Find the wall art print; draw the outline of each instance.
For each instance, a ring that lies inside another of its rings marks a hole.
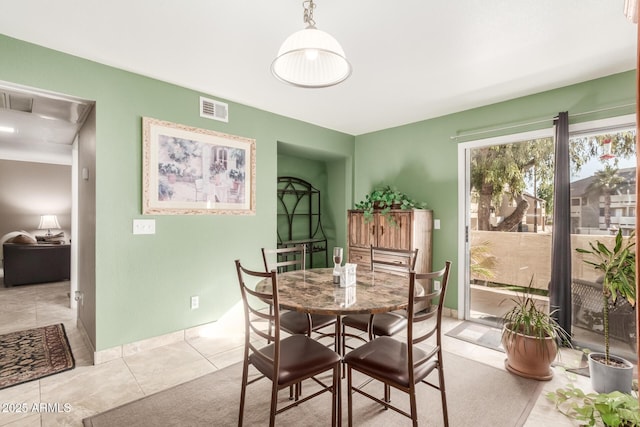
[[[143,117],[143,214],[189,215],[208,214],[241,215],[255,215],[255,140],[204,129],[196,128],[151,118]]]

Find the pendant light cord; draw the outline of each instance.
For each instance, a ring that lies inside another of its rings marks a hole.
[[[303,3],[304,13],[303,17],[304,23],[308,24],[307,28],[315,28],[315,22],[313,18],[313,10],[316,6],[313,1],[314,0],[304,0]]]

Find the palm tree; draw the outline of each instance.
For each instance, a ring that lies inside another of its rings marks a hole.
[[[611,196],[620,185],[625,182],[624,178],[618,175],[618,169],[607,164],[604,169],[594,173],[593,180],[586,189],[588,193],[593,193],[604,196],[604,206],[605,228],[609,230],[611,219],[610,209],[611,203]]]

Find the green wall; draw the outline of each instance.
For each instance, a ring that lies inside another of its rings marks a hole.
[[[394,185],[414,199],[427,202],[429,208],[434,210],[434,218],[441,219],[441,230],[434,230],[434,267],[442,265],[446,259],[454,262],[446,303],[450,307],[456,307],[458,295],[458,211],[458,191],[457,144],[461,141],[469,141],[471,137],[454,139],[450,137],[481,130],[496,129],[526,123],[544,121],[534,125],[493,132],[484,133],[474,139],[551,127],[553,116],[562,111],[569,111],[570,123],[587,121],[627,114],[635,113],[635,70],[508,101],[356,137],[354,188],[354,200],[359,201],[375,187],[385,184]],[[605,110],[599,113],[585,114],[596,110]],[[612,108],[628,104],[632,105],[622,108]]]
[[[96,314],[95,348],[100,350],[214,321],[240,299],[233,261],[238,257],[250,267],[261,268],[260,246],[275,246],[277,154],[278,141],[287,141],[303,150],[314,149],[344,159],[353,159],[354,137],[224,100],[229,103],[229,124],[199,118],[199,96],[218,97],[194,91],[5,37],[0,35],[0,80],[96,101]],[[141,218],[142,182],[142,120],[144,116],[256,139],[256,216],[174,216],[156,215],[156,235],[132,235],[132,219]],[[190,311],[189,302],[192,295],[200,295],[200,309]],[[344,165],[345,174],[351,174],[351,165]]]
[[[276,209],[275,195],[279,156],[299,157],[325,162],[327,178],[327,206],[334,220],[336,243],[346,247],[346,211],[375,186],[391,183],[415,199],[425,201],[441,221],[441,229],[434,232],[434,266],[440,265],[447,259],[455,262],[446,304],[451,308],[457,305],[458,174],[457,165],[457,142],[449,137],[467,132],[547,119],[562,111],[575,114],[635,103],[635,71],[628,72],[467,111],[355,137],[230,102],[230,120],[228,124],[203,119],[198,116],[198,101],[200,94],[216,98],[215,94],[204,94],[8,38],[0,35],[0,80],[58,92],[96,101],[96,199],[96,349],[100,350],[216,320],[239,299],[233,261],[237,257],[255,268],[261,265],[258,247],[275,245]],[[257,207],[255,216],[155,216],[157,234],[150,236],[132,236],[132,219],[141,217],[142,181],[141,119],[144,115],[155,118],[256,139],[257,175]],[[634,107],[572,117],[574,122],[632,113]],[[191,311],[189,305],[190,295],[200,295],[200,309]],[[537,125],[504,132],[510,133],[550,126],[551,120]],[[489,132],[482,137],[497,136]]]

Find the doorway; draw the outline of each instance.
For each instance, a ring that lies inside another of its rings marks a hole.
[[[5,131],[0,133],[0,158],[9,161],[18,161],[24,164],[44,164],[69,166],[71,170],[69,188],[71,203],[67,208],[60,208],[67,219],[63,228],[70,233],[71,247],[71,280],[68,294],[71,308],[79,307],[75,298],[79,286],[78,255],[78,247],[85,242],[94,242],[95,224],[81,232],[78,225],[88,221],[87,210],[78,207],[86,204],[87,198],[77,191],[82,172],[78,165],[88,156],[92,157],[89,162],[95,165],[95,123],[94,102],[70,96],[6,82],[0,82],[0,121]],[[57,212],[41,211],[45,208],[38,199],[29,204],[24,204],[19,212],[14,212],[19,221],[25,217],[23,224],[13,223],[10,227],[28,230],[36,227],[31,225],[30,216]],[[95,266],[90,264],[81,266],[84,271],[88,268],[92,270],[89,274],[95,277]],[[95,286],[95,280],[82,280],[83,286]],[[95,180],[88,183],[92,188],[90,192],[95,193]],[[13,201],[25,199],[25,194],[16,196]],[[95,317],[95,310],[90,314],[84,312],[85,319],[88,315]],[[0,200],[7,205],[12,204],[9,199]],[[78,320],[82,319],[78,309]],[[94,324],[96,320],[90,320],[89,324]]]

